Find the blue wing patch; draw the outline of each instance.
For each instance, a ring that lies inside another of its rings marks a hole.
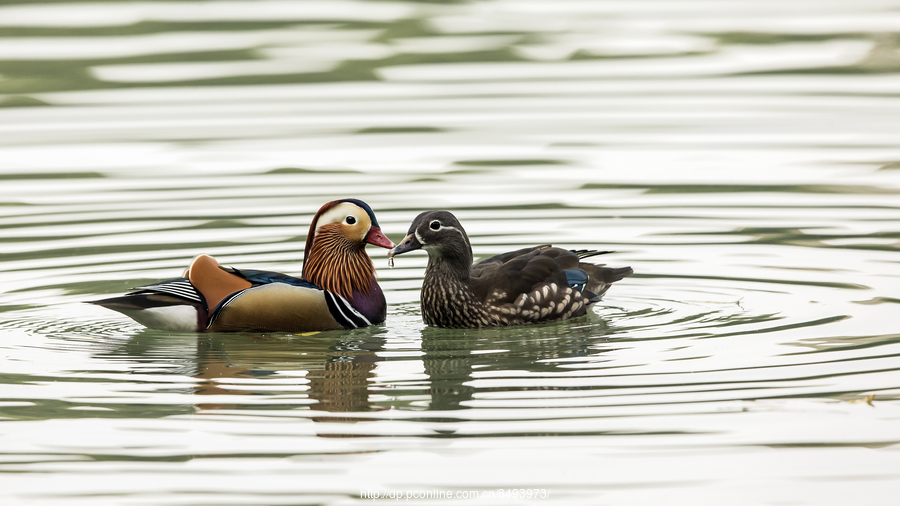
[[[243,278],[255,285],[260,285],[278,282],[300,287],[317,289],[322,290],[318,286],[306,280],[278,272],[255,270],[242,270],[232,267],[220,266],[220,269]]]
[[[589,279],[587,272],[581,269],[564,270],[567,280],[568,286],[579,291],[584,291],[584,288]]]

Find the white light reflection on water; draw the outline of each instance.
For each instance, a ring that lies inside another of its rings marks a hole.
[[[352,42],[363,41],[375,37],[379,32],[375,30],[342,30],[332,25],[319,29],[295,27],[290,29],[251,31],[181,32],[140,35],[97,37],[67,37],[64,45],[60,43],[59,37],[19,37],[0,40],[0,60],[59,60],[66,59],[83,60],[127,57],[176,53],[252,49],[263,46],[275,45],[309,44],[312,50],[322,51],[321,44],[332,42]],[[352,46],[356,48],[370,49],[372,46]]]
[[[0,485],[4,504],[357,504],[366,490],[475,491],[465,504],[521,504],[535,501],[498,499],[496,489],[548,488],[547,504],[891,504],[900,473],[896,310],[900,238],[898,2],[708,2],[491,1],[455,4],[384,2],[169,2],[4,4],[0,9],[0,417]],[[420,209],[447,208],[459,215],[479,256],[539,243],[617,250],[604,261],[634,267],[636,275],[616,284],[589,319],[513,330],[448,331],[423,327],[417,301],[426,256],[405,255],[389,270],[384,250],[371,251],[391,308],[385,326],[315,335],[175,334],[144,329],[129,319],[82,302],[178,274],[195,254],[206,251],[228,264],[299,273],[308,221],[323,202],[351,195],[371,203],[385,232],[397,240]]]
[[[306,0],[299,2],[284,0],[263,0],[254,2],[234,1],[93,3],[81,2],[71,2],[67,4],[13,4],[0,7],[0,26],[21,27],[93,27],[126,26],[144,22],[210,22],[299,21],[388,22],[401,19],[412,14],[414,4],[405,4],[401,2],[377,2],[342,0]]]
[[[776,44],[769,46],[735,46],[704,55],[626,60],[586,60],[546,63],[527,62],[438,64],[389,67],[379,69],[379,75],[388,80],[399,80],[447,81],[547,79],[609,78],[632,77],[672,77],[744,73],[815,68],[852,65],[861,61],[875,45],[871,42],[850,40],[834,40],[826,42],[809,43]]]

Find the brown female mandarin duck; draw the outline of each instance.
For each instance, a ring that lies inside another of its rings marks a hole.
[[[181,278],[139,287],[124,296],[92,302],[127,315],[147,327],[180,331],[233,331],[298,332],[355,328],[384,322],[386,314],[386,300],[376,280],[374,265],[365,251],[366,243],[390,249],[395,245],[382,234],[372,208],[358,199],[344,199],[325,204],[314,217],[307,237],[302,279],[275,272],[239,269],[221,266],[210,256],[200,255],[193,260]]]
[[[525,248],[488,258],[473,265],[473,253],[466,233],[454,215],[446,211],[428,211],[420,214],[413,222],[406,237],[387,254],[392,260],[395,255],[422,248],[429,256],[421,293],[421,308],[425,323],[433,326],[454,328],[515,325],[567,319],[584,315],[589,305],[598,301],[613,283],[634,273],[630,267],[612,268],[581,261],[585,258],[607,252],[587,250],[572,251],[547,245]]]

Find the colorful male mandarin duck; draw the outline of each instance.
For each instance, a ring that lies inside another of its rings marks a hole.
[[[633,274],[631,267],[611,268],[581,261],[588,257],[608,252],[588,250],[568,250],[545,245],[525,248],[491,257],[473,264],[473,254],[468,236],[454,215],[446,211],[428,211],[420,214],[413,222],[406,237],[387,254],[392,260],[395,255],[422,248],[427,252],[429,257],[421,293],[421,306],[424,323],[432,326],[455,328],[516,325],[567,319],[584,315],[589,305],[598,301],[613,283]]]
[[[239,269],[221,266],[212,256],[198,255],[180,278],[135,288],[135,292],[119,297],[92,302],[127,315],[147,327],[177,331],[211,331],[300,332],[357,328],[382,323],[386,315],[386,299],[377,282],[373,263],[365,251],[366,243],[390,249],[395,245],[382,233],[373,211],[366,203],[356,199],[344,199],[325,204],[314,217],[307,238],[302,278],[274,272]]]

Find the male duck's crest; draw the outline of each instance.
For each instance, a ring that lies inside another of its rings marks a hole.
[[[412,223],[404,240],[389,252],[390,257],[420,248],[427,251],[429,259],[421,294],[422,317],[427,324],[442,327],[475,327],[526,324],[565,319],[584,315],[589,305],[598,301],[613,283],[633,273],[630,267],[612,268],[581,261],[588,257],[608,252],[588,250],[568,250],[545,245],[526,248],[495,256],[472,264],[473,257],[468,235],[454,215],[446,211],[428,211],[420,214]]]
[[[373,265],[365,250],[366,243],[390,249],[394,245],[382,233],[371,207],[357,199],[343,199],[325,204],[315,216],[309,230],[302,279],[274,272],[225,268],[210,256],[200,255],[193,260],[182,278],[140,287],[125,296],[93,302],[127,315],[148,327],[184,331],[273,331],[296,332],[360,327],[383,322],[386,314],[386,302],[376,279]]]

